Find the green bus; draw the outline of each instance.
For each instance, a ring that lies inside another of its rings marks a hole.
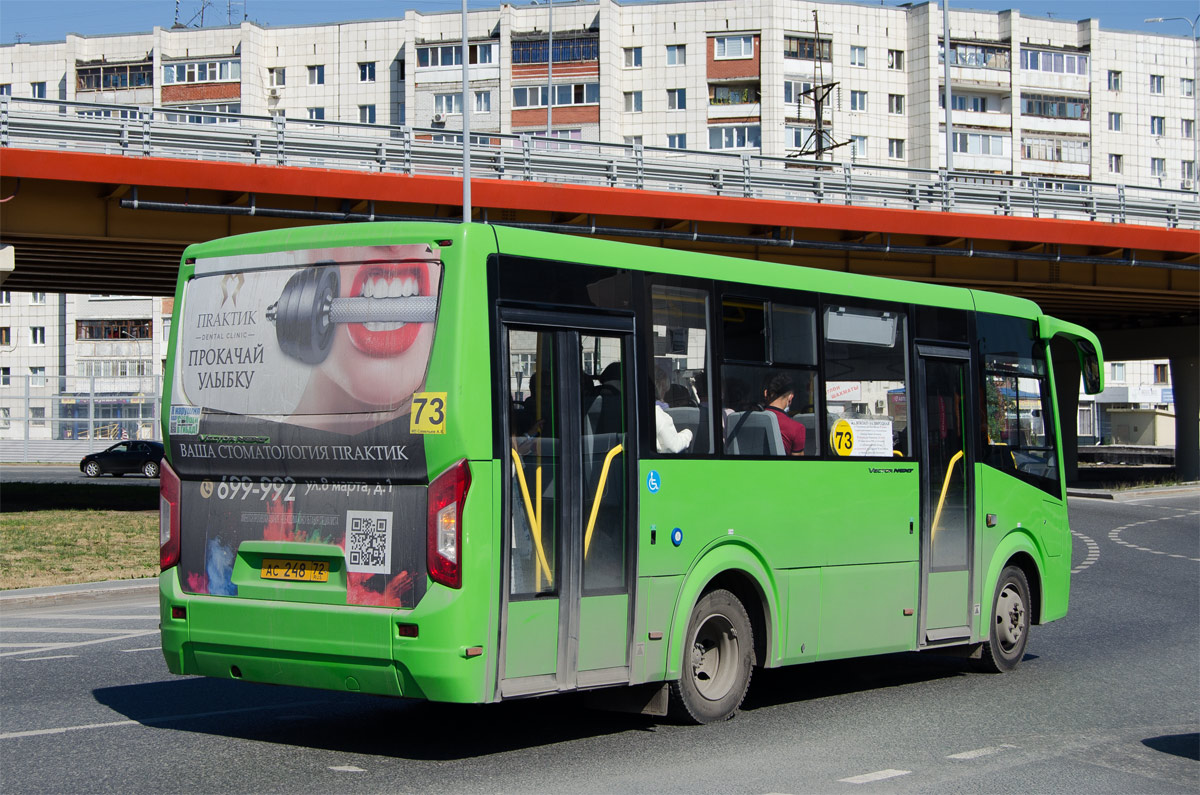
[[[184,253],[176,292],[165,393],[160,535],[162,648],[170,672],[452,702],[484,702],[609,687],[605,700],[701,723],[729,718],[739,709],[754,669],[901,651],[932,650],[969,655],[980,668],[1000,673],[1021,662],[1030,628],[1067,612],[1071,546],[1049,340],[1060,335],[1074,342],[1087,392],[1100,391],[1100,345],[1090,331],[1045,315],[1030,301],[997,294],[481,224],[371,223],[260,232],[190,246]]]

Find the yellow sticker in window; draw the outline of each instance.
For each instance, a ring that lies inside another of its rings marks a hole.
[[[840,456],[849,456],[853,455],[854,445],[854,433],[851,424],[845,419],[839,419],[835,424],[832,433],[832,444],[834,452]]]
[[[414,434],[445,434],[447,392],[420,392],[413,395],[410,419],[410,432]]]

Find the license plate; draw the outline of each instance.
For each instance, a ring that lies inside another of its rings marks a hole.
[[[263,559],[260,578],[308,582],[327,582],[329,573],[329,562],[323,561],[276,559]]]

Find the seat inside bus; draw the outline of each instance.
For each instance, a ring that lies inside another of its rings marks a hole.
[[[769,411],[748,411],[731,414],[726,421],[727,436],[726,443],[726,451],[733,455],[756,456],[784,456],[784,449],[782,437],[775,414]]]

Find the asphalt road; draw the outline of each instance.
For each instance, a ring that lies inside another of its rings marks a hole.
[[[147,478],[140,473],[128,474],[122,476],[102,475],[96,478],[89,478],[80,471],[78,465],[53,465],[31,466],[16,464],[0,465],[0,483],[10,482],[53,483],[71,484],[84,482],[117,485],[137,485],[158,484],[158,478]]]
[[[1015,673],[975,675],[958,659],[908,654],[757,672],[743,711],[731,722],[703,727],[675,726],[652,719],[590,711],[568,696],[467,708],[168,675],[160,656],[155,599],[144,592],[0,607],[0,781],[5,792],[622,792],[979,792],[1194,793],[1200,790],[1200,499],[1195,492],[1121,502],[1072,499],[1075,570],[1069,617],[1033,630],[1027,656]]]

